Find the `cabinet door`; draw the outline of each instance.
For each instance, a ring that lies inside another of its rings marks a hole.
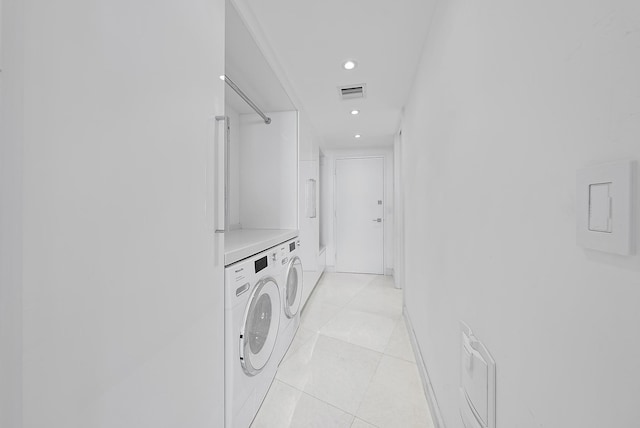
[[[319,179],[318,174],[318,160],[299,161],[299,194],[298,199],[299,229],[301,244],[299,255],[301,259],[305,271],[318,271],[318,263],[317,259],[319,251],[319,226],[320,214],[318,202],[319,195],[318,188]],[[307,204],[310,197],[315,198],[315,217],[307,216]],[[310,186],[308,184],[309,180],[313,180],[315,184],[315,194],[309,195]]]
[[[206,210],[212,162],[216,115],[224,115],[224,82],[217,77],[224,74],[225,0],[154,1],[150,0],[34,0],[24,3],[23,17],[24,67],[24,111],[23,408],[25,426],[70,427],[206,427],[223,426],[223,290],[222,235],[214,235]]]

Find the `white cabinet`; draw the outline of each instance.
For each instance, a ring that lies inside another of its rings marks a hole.
[[[206,205],[213,184],[206,179],[216,174],[211,149],[214,142],[214,117],[224,114],[224,83],[216,77],[224,73],[225,4],[223,0],[166,2],[115,0],[32,0],[2,9],[3,43],[2,80],[20,95],[1,107],[13,118],[11,144],[21,150],[20,171],[21,233],[13,246],[21,272],[21,380],[22,416],[24,427],[198,427],[223,425],[223,343],[224,325],[222,238],[212,233]],[[6,130],[3,118],[3,145]]]
[[[306,208],[309,203],[307,200],[310,196],[316,198],[315,203],[317,207],[317,200],[318,192],[314,191],[314,196],[308,193],[313,191],[307,184],[311,179],[318,183],[318,161],[299,161],[299,222],[300,236],[302,244],[299,255],[302,261],[304,271],[316,271],[318,266],[317,262],[317,258],[319,250],[319,217],[316,215],[309,215]]]
[[[323,272],[325,267],[324,252],[320,247],[320,218],[319,201],[320,193],[318,188],[319,178],[319,160],[313,160],[299,161],[299,223],[301,246],[299,255],[302,261],[304,273],[303,305],[309,297]]]
[[[225,73],[229,84],[226,91],[227,113],[230,125],[227,172],[228,184],[228,229],[232,235],[238,230],[251,230],[298,231],[298,113],[282,86],[278,77],[253,38],[254,33],[244,24],[252,20],[242,16],[243,7],[236,9],[238,3],[227,1],[227,28]],[[262,236],[258,233],[245,233],[243,236]],[[258,115],[255,108],[261,111],[269,120]],[[247,103],[248,98],[253,104]]]

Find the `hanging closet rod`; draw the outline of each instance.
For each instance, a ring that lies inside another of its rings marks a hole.
[[[223,79],[241,98],[255,110],[257,114],[261,116],[266,125],[271,123],[271,119],[262,112],[248,97],[229,77],[224,74]]]

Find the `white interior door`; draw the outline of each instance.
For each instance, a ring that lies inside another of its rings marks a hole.
[[[384,261],[383,257],[384,245],[384,158],[353,158],[336,160],[336,270],[340,272],[348,272],[382,274],[384,270]]]

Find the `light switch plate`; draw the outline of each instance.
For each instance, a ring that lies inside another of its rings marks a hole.
[[[590,231],[608,233],[612,233],[612,201],[611,192],[610,192],[612,183],[608,182],[609,183],[597,183],[589,185],[589,214],[588,227]]]
[[[635,161],[619,161],[592,166],[582,169],[577,172],[577,204],[576,209],[577,243],[585,248],[622,255],[630,255],[634,253],[632,214],[634,201],[633,196],[635,169]]]

